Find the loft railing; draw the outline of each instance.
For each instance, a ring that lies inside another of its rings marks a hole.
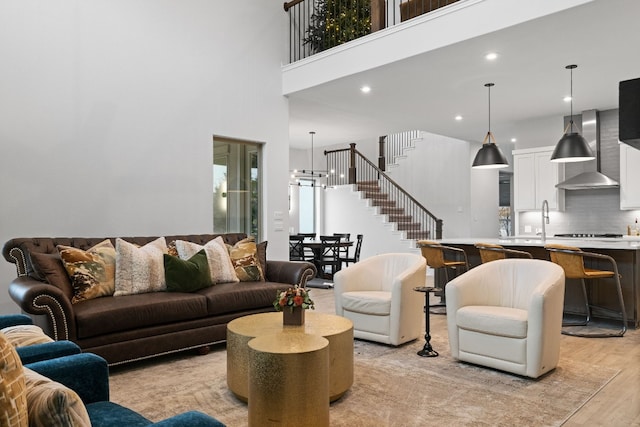
[[[408,238],[419,239],[442,239],[442,233],[443,221],[434,215],[394,181],[382,170],[364,156],[355,148],[356,144],[351,142],[350,148],[336,150],[324,151],[327,161],[327,169],[330,173],[327,178],[327,185],[332,186],[352,184],[356,184],[359,191],[364,191],[366,197],[371,199],[373,205],[381,206],[381,212],[389,215],[390,221],[398,223],[398,230],[405,231]]]
[[[293,0],[284,4],[284,10],[288,13],[289,21],[289,63],[294,62],[309,56],[380,30],[397,24],[456,2],[460,0]]]
[[[384,137],[384,154],[387,160],[387,163],[395,163],[396,159],[404,155],[405,150],[414,146],[414,140],[421,138],[421,132],[417,130],[409,131],[388,135]]]

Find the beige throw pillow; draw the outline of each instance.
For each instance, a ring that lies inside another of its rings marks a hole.
[[[27,406],[29,421],[29,427],[92,427],[86,408],[77,393],[63,385],[27,368],[24,368],[24,375],[26,386]]]
[[[115,286],[114,296],[119,296],[161,291],[166,291],[163,254],[167,253],[167,247],[165,237],[161,237],[140,247],[119,238],[116,239],[116,263]]]
[[[46,335],[40,327],[35,325],[16,325],[14,326],[6,327],[0,330],[5,336],[8,341],[15,347],[21,347],[52,342],[53,342],[53,339]]]
[[[206,254],[211,276],[212,284],[221,283],[239,282],[225,244],[221,236],[219,236],[202,246],[192,242],[177,240],[175,244],[179,257],[184,260],[188,260],[198,252],[204,248]]]

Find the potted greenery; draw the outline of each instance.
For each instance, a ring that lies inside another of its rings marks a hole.
[[[306,32],[306,36],[303,40],[303,44],[309,46],[313,54],[361,37],[371,32],[371,4],[369,0],[318,0],[314,5],[314,11],[310,18],[309,26]]]

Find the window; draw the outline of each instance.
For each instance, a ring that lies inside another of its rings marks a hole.
[[[309,183],[309,185],[302,185],[298,187],[299,193],[299,233],[315,233],[315,191],[316,187],[312,187]]]
[[[260,206],[261,188],[261,173],[260,169],[261,159],[261,144],[229,138],[214,136],[213,141],[214,146],[213,155],[213,233],[241,232],[254,236],[260,241],[261,210]]]

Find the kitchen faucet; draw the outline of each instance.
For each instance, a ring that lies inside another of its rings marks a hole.
[[[541,241],[544,243],[546,240],[546,236],[545,221],[547,225],[548,223],[549,225],[549,207],[548,202],[545,198],[542,203],[541,214],[542,212],[542,224]],[[545,212],[545,207],[546,209],[546,215]]]

